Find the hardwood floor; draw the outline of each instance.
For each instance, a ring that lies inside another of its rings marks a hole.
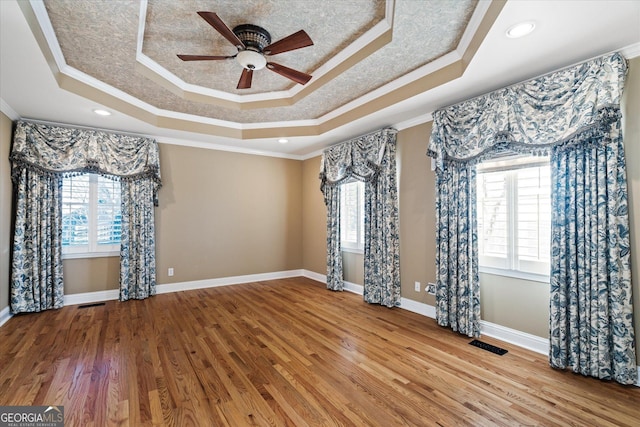
[[[358,294],[329,292],[323,285],[304,277],[159,295],[143,301],[108,302],[103,306],[80,308],[76,305],[42,313],[14,316],[0,330],[0,405],[64,405],[66,426],[140,425],[197,426],[387,426],[520,425],[637,426],[640,419],[640,387],[623,386],[549,368],[546,357],[483,336],[482,340],[510,350],[502,357],[469,345],[470,339],[436,325],[434,320],[404,310],[366,304]]]

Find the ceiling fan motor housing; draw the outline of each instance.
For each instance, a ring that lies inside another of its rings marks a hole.
[[[233,33],[244,43],[247,48],[252,48],[261,53],[271,42],[271,37],[268,31],[261,27],[250,24],[242,24],[233,28]]]
[[[272,71],[281,75],[297,83],[304,85],[313,77],[309,74],[272,62],[267,62],[266,56],[275,55],[313,45],[313,41],[305,31],[301,30],[281,39],[275,43],[271,44],[271,35],[264,28],[250,24],[242,24],[230,29],[215,12],[201,11],[196,12],[221,35],[237,48],[238,53],[232,56],[208,55],[176,55],[184,61],[220,60],[235,59],[244,68],[236,89],[251,89],[253,71],[267,67]]]
[[[265,47],[271,43],[271,36],[264,28],[250,24],[242,24],[233,28],[233,33],[246,45],[246,50],[241,50],[237,55],[236,60],[245,68],[251,70],[258,70],[264,68],[267,62],[262,53]]]

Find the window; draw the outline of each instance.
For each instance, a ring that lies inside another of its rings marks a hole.
[[[515,159],[487,162],[478,166],[477,182],[477,205],[479,261],[481,271],[536,280],[548,281],[550,256],[550,224],[551,220],[550,201],[550,169],[548,159],[537,157],[519,158]]]
[[[85,174],[77,176],[65,177],[63,181],[62,199],[62,250],[65,257],[105,256],[118,254],[120,249],[121,221],[121,213],[120,182],[94,174]]]
[[[359,181],[353,181],[341,185],[340,198],[340,217],[341,245],[343,250],[360,252],[364,250],[364,183]]]

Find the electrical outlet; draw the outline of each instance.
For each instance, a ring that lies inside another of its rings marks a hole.
[[[420,292],[421,290],[421,283],[418,281],[416,281],[414,285],[414,289],[416,292]]]
[[[173,276],[174,274],[174,268],[168,268],[168,276]]]
[[[425,289],[426,292],[431,295],[435,295],[436,291],[436,284],[429,281]]]

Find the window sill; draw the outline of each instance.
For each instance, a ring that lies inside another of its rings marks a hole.
[[[546,275],[510,270],[486,267],[480,267],[478,272],[489,274],[506,277],[510,277],[520,279],[550,284],[550,277]]]
[[[102,252],[80,253],[67,253],[62,255],[62,260],[69,259],[95,258],[110,257],[120,257],[120,251],[109,251],[107,252]]]
[[[362,249],[355,248],[341,247],[341,251],[344,252],[360,254],[364,254],[364,250]]]

